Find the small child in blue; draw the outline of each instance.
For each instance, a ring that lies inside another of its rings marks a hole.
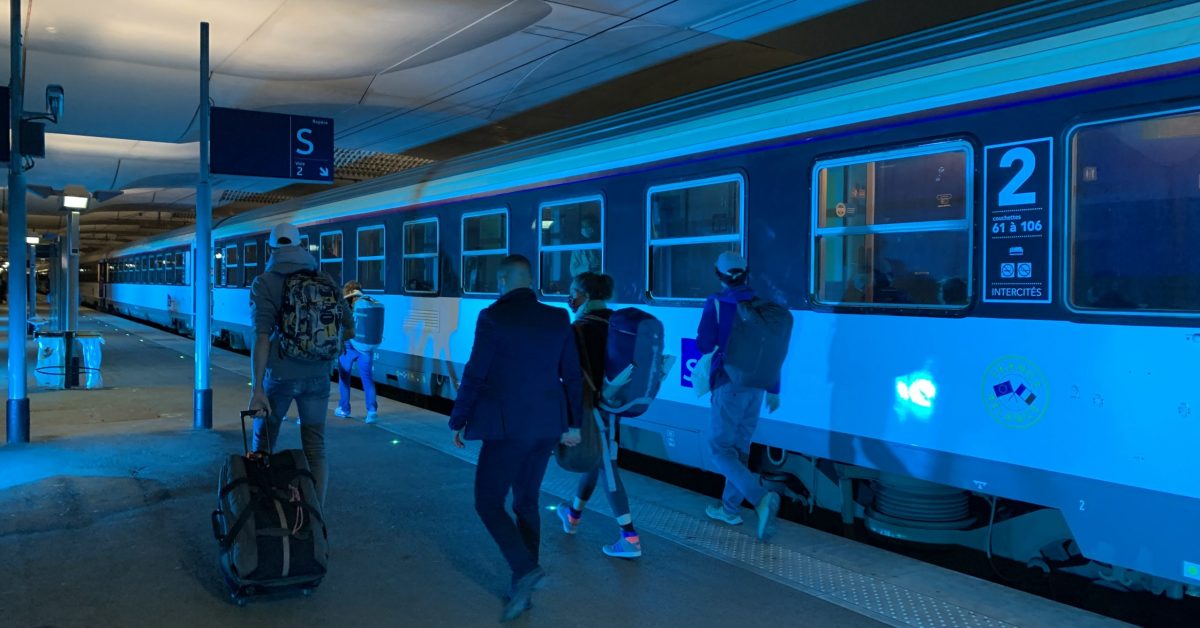
[[[353,341],[345,341],[343,354],[338,358],[339,384],[339,403],[334,415],[341,418],[351,418],[350,393],[351,372],[356,362],[366,399],[366,410],[365,423],[374,423],[377,419],[377,401],[375,383],[372,377],[373,355],[370,351],[361,351],[353,345]],[[343,290],[345,297],[352,310],[359,298],[370,298],[364,296],[359,282],[353,280],[346,283]]]

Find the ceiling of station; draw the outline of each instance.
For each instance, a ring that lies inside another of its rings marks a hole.
[[[103,249],[194,221],[195,182],[198,165],[199,23],[211,23],[211,98],[216,106],[330,117],[335,121],[337,184],[347,184],[609,115],[742,77],[1015,4],[1016,0],[925,0],[905,4],[890,0],[337,0],[207,0],[200,2],[149,0],[23,0],[26,110],[41,110],[45,85],[62,84],[66,93],[65,116],[47,129],[46,154],[28,173],[31,231],[55,231],[62,227],[59,190],[77,185],[96,195],[82,221],[85,250]],[[323,189],[275,180],[218,177],[213,181],[217,217]],[[9,22],[6,10],[0,23],[0,47],[9,48]],[[7,225],[7,193],[1,207]]]

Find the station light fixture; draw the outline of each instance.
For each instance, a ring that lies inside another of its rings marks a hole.
[[[26,236],[26,243],[29,245],[35,245],[39,244],[40,240],[38,236]]]
[[[63,204],[65,208],[72,209],[87,209],[89,200],[87,196],[65,195],[63,197]]]

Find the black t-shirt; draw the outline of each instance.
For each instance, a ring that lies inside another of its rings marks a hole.
[[[602,309],[589,312],[575,321],[576,338],[583,370],[597,390],[603,387],[605,373],[606,349],[609,320],[613,313],[611,309]],[[590,397],[592,390],[585,381],[584,388],[585,397]]]

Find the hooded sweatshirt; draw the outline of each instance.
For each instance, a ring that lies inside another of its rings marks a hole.
[[[265,377],[272,380],[287,380],[329,377],[332,367],[332,361],[315,361],[301,360],[285,357],[280,352],[277,324],[283,301],[283,290],[287,275],[300,270],[315,270],[318,264],[311,254],[299,246],[286,246],[274,250],[266,266],[266,272],[255,278],[250,291],[251,315],[256,335],[269,335],[271,339],[270,352]],[[343,299],[340,304],[344,329],[353,329],[352,313]]]

